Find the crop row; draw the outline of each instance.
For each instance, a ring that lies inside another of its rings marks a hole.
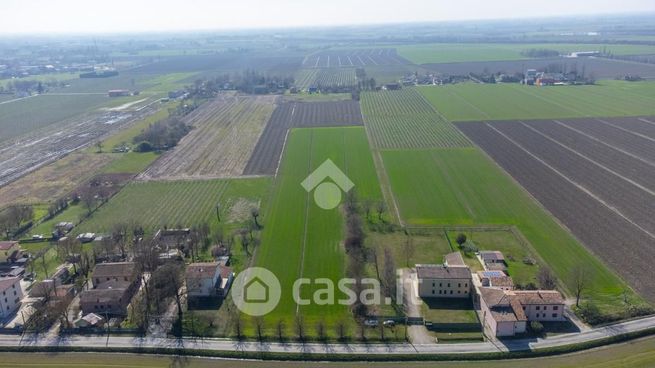
[[[406,88],[398,91],[387,91],[364,93],[362,97],[362,108],[367,128],[371,134],[374,146],[382,149],[405,148],[454,147],[468,146],[470,142],[456,128],[440,116],[423,98],[415,89]]]
[[[492,125],[463,123],[458,126],[567,227],[589,248],[617,271],[638,291],[652,301],[655,296],[655,289],[648,275],[655,259],[647,244],[652,244],[653,238],[638,225],[651,226],[648,211],[653,212],[651,195],[633,188],[626,182],[621,185],[621,179],[592,163],[580,161],[581,158],[572,153],[568,155],[556,148],[557,144],[521,129],[520,124],[498,123]],[[603,284],[599,282],[593,286],[597,292],[602,290]],[[621,216],[620,211],[624,211],[628,216]]]

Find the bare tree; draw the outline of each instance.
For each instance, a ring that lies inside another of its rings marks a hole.
[[[256,229],[260,229],[261,226],[260,225],[258,221],[258,219],[260,215],[259,208],[255,207],[252,207],[250,211],[252,218],[256,227]]]
[[[263,341],[264,321],[264,319],[260,316],[254,317],[254,320],[253,320],[257,336],[257,337],[260,342]]]
[[[316,334],[319,340],[322,341],[326,341],[327,339],[327,337],[325,323],[323,320],[320,320],[316,325]]]
[[[277,333],[277,334],[279,341],[283,341],[284,339],[286,328],[286,327],[285,323],[283,319],[278,320],[276,327]]]
[[[301,314],[297,313],[295,319],[295,325],[294,325],[297,338],[301,341],[304,341],[306,336],[305,335],[305,323],[303,318]]]
[[[576,307],[579,307],[580,303],[583,293],[587,290],[589,282],[589,272],[586,266],[582,264],[578,264],[572,268],[571,273],[571,285],[573,286],[576,299]]]
[[[385,248],[384,253],[384,262],[383,277],[383,281],[385,288],[386,296],[393,298],[395,298],[396,290],[396,267],[394,258],[392,253],[389,248]]]
[[[385,200],[381,200],[377,203],[376,208],[376,210],[378,214],[378,219],[381,221],[383,221],[383,219],[382,215],[386,212],[387,208],[386,203],[383,201]]]
[[[555,276],[549,268],[545,266],[541,266],[538,272],[537,277],[540,289],[552,290],[556,288],[557,281]]]
[[[152,274],[151,278],[153,286],[157,293],[159,302],[162,302],[168,298],[173,297],[177,305],[178,313],[178,317],[180,321],[182,320],[184,311],[183,310],[182,299],[184,295],[183,287],[185,282],[184,273],[184,268],[182,264],[169,262],[156,269]]]
[[[238,340],[243,338],[243,322],[239,313],[237,312],[233,318],[233,322],[234,332]]]
[[[335,331],[337,336],[340,341],[344,341],[346,338],[347,334],[346,325],[344,321],[340,320],[336,323],[335,327]]]
[[[410,267],[410,261],[414,256],[415,249],[413,239],[411,235],[407,235],[405,242],[403,246],[403,252],[405,256],[405,263],[406,267]]]

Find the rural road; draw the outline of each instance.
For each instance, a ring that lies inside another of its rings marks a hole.
[[[492,342],[455,344],[365,344],[275,343],[241,342],[229,339],[163,338],[112,336],[108,339],[104,336],[78,336],[52,337],[29,335],[20,336],[14,335],[0,335],[0,347],[35,346],[111,347],[116,348],[163,348],[207,349],[221,351],[275,352],[296,353],[365,354],[437,354],[502,352],[553,347],[591,341],[608,337],[655,327],[655,316],[644,318],[593,329],[578,333],[564,334],[545,339],[523,339],[492,343]]]

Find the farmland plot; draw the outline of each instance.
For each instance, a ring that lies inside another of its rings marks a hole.
[[[650,276],[655,256],[650,246],[655,240],[655,222],[652,215],[655,211],[655,138],[637,132],[638,127],[650,129],[649,124],[637,118],[618,121],[603,119],[498,122],[477,124],[462,124],[457,125],[563,223],[590,249],[626,279],[634,288],[651,301],[655,300],[655,290]]]
[[[165,153],[150,167],[141,175],[140,179],[222,178],[240,176],[244,169],[259,137],[274,109],[276,96],[268,96],[246,97],[242,96],[221,96],[206,104],[184,119],[194,128],[182,139],[174,149]]]
[[[265,317],[270,320],[269,326],[283,318],[290,327],[297,313],[302,314],[310,327],[320,319],[331,325],[350,316],[347,305],[311,305],[298,307],[291,296],[293,282],[299,277],[318,278],[328,278],[334,281],[345,276],[345,260],[342,238],[343,219],[340,208],[329,210],[321,209],[314,203],[313,192],[308,193],[300,184],[307,176],[327,159],[331,159],[354,183],[359,199],[380,200],[381,194],[364,129],[360,127],[335,127],[328,128],[291,129],[279,174],[275,179],[270,205],[264,214],[268,220],[264,226],[261,245],[257,252],[256,265],[267,268],[279,278],[282,288],[282,298],[276,309]],[[302,297],[311,297],[315,287],[306,286],[302,290]]]
[[[275,110],[261,136],[244,171],[244,175],[271,175],[275,174],[286,139],[287,132],[290,128],[300,127],[343,126],[362,125],[362,117],[358,101],[349,100],[337,101],[308,102],[298,101],[290,101],[279,105]]]
[[[546,119],[559,118],[633,116],[655,114],[655,82],[645,82],[602,81],[596,85],[580,86],[561,86],[543,87],[527,86],[516,84],[476,84],[468,83],[440,86],[418,87],[418,89],[433,106],[450,121],[510,120],[521,119]]]
[[[345,67],[350,68],[366,66],[389,65],[397,65],[410,64],[410,62],[398,55],[395,49],[391,48],[380,48],[378,49],[361,49],[331,50],[321,51],[310,55],[305,58],[302,64],[303,68],[330,68]]]
[[[572,291],[571,270],[578,265],[584,265],[589,271],[591,286],[587,294],[603,311],[618,312],[624,309],[622,293],[628,286],[613,273],[517,185],[476,148],[447,149],[382,151],[382,155],[402,217],[411,225],[512,225],[517,227],[534,248],[537,254],[554,272],[562,282]],[[557,185],[557,176],[540,175],[540,162],[526,161],[520,168],[520,176],[513,170],[509,172],[538,199],[548,198],[555,203],[559,203],[569,216],[585,222],[589,211],[598,211],[591,201],[574,201],[567,193],[568,188]],[[471,138],[478,142],[485,142],[483,148],[494,147],[494,152],[488,151],[492,156],[503,155],[502,165],[522,159],[521,151],[507,143],[495,138],[503,138],[495,135],[481,137],[471,134]],[[461,124],[462,128],[468,133],[485,128],[485,124]],[[588,231],[592,232],[606,225],[593,221],[588,224]],[[615,239],[614,247],[630,240]],[[640,298],[631,292],[630,297],[636,301]]]
[[[436,112],[414,88],[405,88],[398,91],[367,92],[362,95],[362,106],[365,124],[370,133],[373,145],[380,149],[409,148],[452,147],[469,146],[468,140],[452,125]]]
[[[216,223],[216,204],[221,202],[221,211],[229,213],[232,207],[238,203],[240,199],[256,203],[264,196],[270,182],[269,178],[256,178],[254,179],[230,179],[133,182],[128,185],[79,226],[79,232],[100,232],[109,231],[115,223],[133,222],[142,225],[146,231],[151,232],[163,226],[174,227],[180,226],[187,227],[201,224],[206,222],[212,225]]]
[[[311,86],[320,87],[339,87],[343,88],[350,87],[357,85],[357,79],[354,68],[323,68],[321,69],[302,69],[298,72],[297,77],[296,86],[301,89],[305,90]]]

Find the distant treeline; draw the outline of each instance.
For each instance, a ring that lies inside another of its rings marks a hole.
[[[194,97],[207,98],[215,96],[219,91],[230,90],[235,90],[243,93],[252,94],[265,94],[282,92],[292,86],[294,82],[293,76],[270,75],[264,74],[255,70],[247,70],[241,73],[223,74],[213,78],[196,80],[193,85],[186,87],[189,97]]]

